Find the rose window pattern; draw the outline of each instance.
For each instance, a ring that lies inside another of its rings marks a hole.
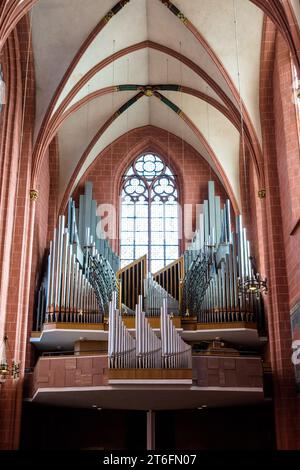
[[[176,181],[176,177],[165,163],[158,155],[151,153],[146,153],[137,158],[127,172],[123,179],[121,197],[121,238],[121,263],[122,267],[146,254],[149,261],[149,271],[155,273],[179,257],[179,242],[178,191]]]

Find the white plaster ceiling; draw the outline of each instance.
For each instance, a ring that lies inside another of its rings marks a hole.
[[[132,107],[118,117],[102,135],[89,154],[76,179],[72,189],[74,190],[81,177],[98,155],[111,143],[127,132],[139,127],[145,126],[149,124],[149,117],[150,113],[149,108],[149,104],[150,100],[146,97],[143,97],[135,103]]]
[[[131,0],[107,25],[99,34],[90,45],[85,53],[79,61],[58,100],[54,110],[55,111],[73,87],[90,69],[113,53],[148,39],[154,42],[170,48],[183,55],[205,70],[224,90],[230,99],[235,102],[232,94],[225,80],[219,72],[216,66],[210,56],[197,40],[175,16],[171,14],[167,8],[157,0]],[[166,65],[161,69],[166,71]]]
[[[151,48],[145,48],[122,57],[105,67],[92,78],[74,97],[66,109],[72,106],[90,93],[112,85],[133,84],[147,85],[150,84],[169,84],[184,85],[206,94],[220,103],[223,104],[222,100],[207,83],[192,70],[175,58]]]
[[[240,84],[241,94],[256,130],[261,140],[261,131],[259,109],[259,89],[260,67],[261,47],[263,20],[263,13],[250,0],[235,0],[235,4],[232,0],[201,0],[201,9],[198,0],[174,0],[174,4],[188,17],[207,41],[223,64],[238,90],[239,90],[238,70],[240,74]],[[235,27],[236,18],[237,32]]]
[[[149,84],[165,84],[169,83],[181,85],[192,88],[203,93],[204,93],[213,98],[220,103],[223,104],[222,100],[207,83],[192,70],[180,61],[168,55],[153,49],[149,49]]]
[[[141,49],[131,54],[124,56],[107,66],[93,77],[75,96],[67,108],[67,109],[87,95],[97,90],[113,85],[120,85],[129,83],[136,84],[147,85],[149,76],[148,57],[148,49]]]
[[[191,95],[177,93],[168,91],[163,93],[184,112],[196,126],[204,136],[206,140],[213,150],[215,155],[217,155],[222,167],[224,170],[235,194],[237,199],[240,203],[240,191],[238,182],[239,180],[239,160],[237,156],[239,153],[240,137],[239,133],[229,120],[224,117],[217,109]]]
[[[59,153],[64,158],[60,158],[59,185],[60,200],[63,196],[63,193],[83,153],[96,133],[105,123],[118,109],[121,106],[138,92],[120,92],[102,96],[90,102],[85,106],[81,108],[67,119],[62,126],[58,134],[59,140]]]
[[[299,27],[300,25],[300,1],[298,0],[290,0],[290,2],[294,11]]]
[[[150,107],[150,124],[174,134],[188,143],[207,161],[223,183],[222,178],[215,166],[206,148],[203,144],[197,137],[191,128],[176,114],[170,109],[165,106],[162,102],[157,99],[152,99]],[[179,103],[181,106],[180,100]]]
[[[38,129],[52,97],[64,74],[81,45],[99,21],[116,2],[112,0],[63,0],[39,0],[32,10],[32,36],[34,55],[35,71],[37,88],[36,107],[36,128]]]
[[[210,157],[205,147],[184,121],[175,113],[156,98],[151,98],[143,97],[124,113],[116,119],[112,125],[106,130],[92,149],[80,171],[73,185],[74,189],[82,176],[89,166],[94,160],[109,144],[128,131],[140,127],[150,124],[174,134],[188,143],[207,160],[222,182],[222,178]],[[59,132],[60,150],[64,151],[66,157],[63,162],[60,173],[70,172],[71,175],[75,168],[81,155],[91,139],[91,135],[84,134],[84,132],[75,136],[68,134],[70,127],[68,123],[63,126],[61,131]],[[66,182],[68,179],[64,177],[60,181],[60,196],[61,199],[66,188]],[[123,102],[130,98],[126,91],[126,98],[124,98],[125,93],[115,93],[118,97],[118,105],[121,101],[120,95],[122,95]],[[86,109],[89,105],[79,111],[78,120],[83,120],[82,116],[87,114]],[[100,122],[97,115],[97,124],[99,129],[108,117],[103,115],[103,120]],[[103,101],[108,99],[107,95],[96,100],[99,105],[103,106]],[[225,149],[225,155],[230,159],[230,152]],[[93,135],[95,132],[96,126],[91,123],[90,127],[94,130]],[[68,140],[67,148],[65,145],[66,140]],[[73,120],[77,114],[78,113],[74,113]],[[204,135],[206,129],[202,129]],[[90,117],[93,113],[89,112]],[[229,145],[230,149],[234,147]]]
[[[55,111],[82,77],[95,66],[113,53],[146,40],[171,48],[196,64],[217,84],[238,110],[240,101],[234,98],[230,85],[217,66],[210,53],[175,15],[158,0],[131,0],[103,28],[80,58],[75,68],[64,86],[56,96]],[[237,39],[235,33],[233,2],[229,0],[202,0],[200,6],[198,0],[174,0],[174,4],[186,15],[210,46],[231,79],[234,87],[239,90],[237,67],[239,61],[241,95],[259,140],[261,136],[258,101],[259,97],[260,49],[262,31],[263,13],[248,0],[236,0],[237,26]],[[33,44],[37,86],[36,115],[36,135],[62,77],[67,70],[74,56],[88,36],[117,0],[40,0],[33,10]],[[173,57],[152,48],[145,48],[124,56],[105,66],[89,80],[70,102],[69,107],[88,94],[109,86],[129,83],[140,84],[181,84],[195,89],[226,105],[210,86],[191,69]],[[239,200],[239,134],[229,120],[212,107],[192,96],[175,92],[161,92],[179,105],[209,142],[226,174],[238,202]],[[67,187],[77,163],[90,139],[112,113],[112,109],[125,102],[137,92],[123,92],[98,98],[69,117],[59,132],[60,166],[60,199]],[[96,144],[80,173],[81,175],[103,149],[127,130],[149,124],[164,128],[181,137],[184,131],[186,141],[210,161],[205,148],[196,136],[180,118],[154,97],[140,99],[129,111],[117,118]],[[207,109],[210,117],[209,132],[208,136]],[[166,123],[166,114],[172,116]],[[87,124],[87,112],[90,116]]]

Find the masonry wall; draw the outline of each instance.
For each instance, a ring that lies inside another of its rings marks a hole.
[[[35,330],[37,295],[41,281],[47,267],[48,244],[47,241],[48,229],[50,185],[49,156],[49,152],[47,152],[42,164],[40,177],[37,188],[38,196],[36,203],[33,240],[32,253],[31,286],[30,284],[30,301],[28,313],[28,322],[26,363],[27,367],[31,367],[34,350],[29,341],[31,335],[31,331]]]
[[[292,92],[291,73],[278,64],[279,54],[283,42],[270,19],[265,19],[263,36],[261,64],[260,95],[260,105],[262,132],[262,145],[264,164],[264,172],[266,195],[261,206],[264,260],[270,289],[266,300],[268,311],[269,357],[271,363],[273,378],[274,404],[277,445],[278,449],[295,449],[300,447],[299,434],[299,399],[296,392],[296,387],[294,369],[292,362],[292,339],[290,317],[291,296],[290,292],[291,282],[290,261],[287,256],[288,246],[290,241],[287,235],[291,220],[291,215],[286,210],[288,206],[294,204],[288,196],[288,187],[291,183],[286,173],[289,165],[285,142],[295,141],[296,135],[291,136],[282,119],[282,114],[286,113],[286,122],[293,122],[294,110],[290,107],[286,110],[287,102],[279,109],[279,98],[282,93],[291,100]],[[279,79],[281,73],[285,80],[280,84]],[[288,61],[289,71],[292,66]],[[295,250],[293,256],[297,258]]]
[[[4,169],[1,180],[1,221],[0,242],[1,246],[0,259],[1,282],[0,293],[1,310],[0,319],[0,331],[1,337],[7,334],[9,344],[8,353],[9,364],[13,360],[20,364],[20,376],[19,380],[8,379],[5,384],[1,385],[0,404],[0,449],[17,449],[19,442],[20,421],[22,402],[22,391],[26,354],[31,271],[33,230],[34,226],[35,202],[30,197],[32,158],[32,135],[35,112],[35,88],[33,64],[33,59],[28,39],[29,32],[27,19],[22,19],[19,24],[14,34],[10,36],[4,49],[5,76],[7,87],[7,102],[4,107],[2,127],[3,132],[0,139],[0,159]],[[27,86],[25,94],[25,83]]]
[[[215,181],[216,194],[221,196],[223,204],[228,197],[219,179],[204,159],[189,145],[176,136],[154,126],[146,126],[129,132],[120,138],[101,153],[82,178],[74,194],[76,200],[84,190],[85,181],[91,181],[93,185],[93,196],[99,204],[114,204],[118,215],[120,203],[119,198],[122,182],[122,177],[135,158],[145,151],[157,152],[171,168],[177,176],[181,205],[188,204],[192,205],[193,209],[192,230],[195,230],[196,222],[196,205],[202,203],[208,196],[208,180]],[[186,244],[190,241],[189,231],[186,229]],[[118,238],[118,217],[116,223],[116,234]],[[112,245],[118,250],[118,240]]]
[[[297,99],[293,85],[293,79],[292,64],[288,48],[281,35],[277,34],[276,42],[274,78],[274,106],[276,147],[277,151],[277,162],[279,181],[279,187],[283,227],[283,232],[286,261],[290,309],[294,306],[296,302],[300,300],[300,256],[295,256],[295,253],[300,252],[300,169],[299,134],[298,120],[300,116],[300,110],[295,103]]]
[[[59,171],[59,157],[58,140],[55,136],[50,144],[48,149],[49,155],[49,193],[48,216],[48,226],[47,241],[48,247],[50,242],[53,238],[53,231],[57,224],[57,218],[59,209],[57,197],[58,193]]]

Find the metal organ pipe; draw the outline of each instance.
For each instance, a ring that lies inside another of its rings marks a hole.
[[[135,368],[136,364],[136,341],[132,336],[124,324],[119,311],[116,307],[117,301],[117,294],[115,291],[113,294],[112,300],[109,304],[109,324],[108,347],[109,368]]]
[[[135,327],[135,340],[130,334],[123,321],[119,311],[116,307],[116,300],[117,296],[115,292],[109,306],[109,337],[108,348],[109,364],[110,368],[139,368],[137,369],[166,368],[170,369],[179,368],[191,368],[191,347],[184,342],[177,331],[168,312],[167,299],[163,299],[163,305],[161,308],[161,318],[160,339],[151,326],[142,308],[142,296],[139,296],[139,301],[136,306]]]
[[[46,317],[47,321],[67,321],[80,322],[84,321],[89,322],[99,322],[101,318],[99,308],[94,302],[90,302],[89,299],[93,300],[95,296],[91,285],[78,261],[75,253],[73,253],[73,247],[70,243],[70,238],[69,233],[65,226],[64,216],[60,216],[59,221],[59,229],[54,231],[54,239],[50,246],[47,290]]]
[[[161,310],[161,330],[162,352],[162,366],[165,368],[191,368],[191,346],[187,345],[182,339],[177,330],[168,313],[167,301],[165,298]]]
[[[202,205],[199,219],[202,225],[198,230],[204,233],[203,242],[198,250],[198,239],[199,235],[197,231],[189,249],[185,253],[185,276],[183,284],[183,308],[188,314],[197,316],[199,322],[208,323],[243,321],[257,322],[264,327],[261,297],[249,296],[239,289],[239,282],[250,280],[253,275],[251,261],[250,244],[247,238],[246,230],[243,226],[241,214],[236,217],[236,231],[232,231],[231,222],[231,207],[229,199],[221,209],[219,197],[214,195],[214,182],[209,182],[209,199]]]
[[[108,309],[108,303],[117,284],[115,273],[119,267],[119,258],[111,249],[107,240],[98,239],[96,231],[99,218],[96,213],[96,201],[92,200],[92,183],[86,183],[85,194],[80,196],[80,208],[76,209],[74,200],[70,199],[68,206],[68,222],[66,227],[65,216],[59,216],[58,227],[54,230],[53,239],[50,243],[46,280],[38,293],[37,302],[36,327],[40,329],[44,322],[62,321],[73,322],[102,322],[103,313]],[[76,220],[80,221],[78,229]]]
[[[161,340],[157,336],[154,331],[150,326],[149,322],[145,315],[145,312],[142,311],[142,295],[139,298],[139,303],[136,307],[135,327],[136,333],[136,359],[137,357],[136,366],[138,368],[161,368]]]
[[[167,299],[168,309],[169,312],[175,314],[179,314],[179,301],[173,297],[159,284],[155,281],[150,273],[149,273],[147,278],[145,280],[144,294],[145,296],[145,311],[147,312],[147,316],[160,316],[160,310],[163,304],[164,299]]]

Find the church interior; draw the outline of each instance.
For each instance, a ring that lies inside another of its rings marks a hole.
[[[300,450],[300,81],[300,0],[3,0],[0,9],[0,450]]]

